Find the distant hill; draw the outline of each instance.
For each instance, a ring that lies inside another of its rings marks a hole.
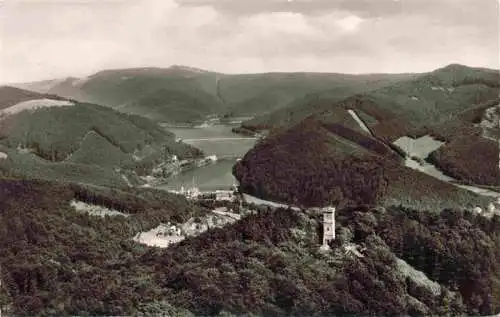
[[[55,94],[71,99],[110,106],[123,112],[141,115],[162,122],[188,122],[204,120],[210,114],[234,116],[258,116],[244,125],[256,128],[266,128],[284,125],[292,125],[316,111],[319,102],[325,104],[319,108],[324,109],[354,95],[359,95],[359,98],[371,100],[397,115],[402,115],[417,120],[434,116],[440,111],[446,111],[461,108],[467,103],[483,100],[491,94],[491,89],[498,88],[498,73],[492,70],[468,67],[454,64],[428,73],[420,74],[369,74],[355,75],[331,73],[272,73],[229,75],[182,66],[174,66],[167,68],[141,68],[106,70],[96,73],[85,78],[67,78],[20,84],[15,86],[41,93]]]
[[[4,314],[26,316],[58,315],[154,316],[164,314],[171,316],[321,316],[374,315],[378,316],[421,315],[453,316],[470,315],[491,315],[500,312],[500,267],[497,260],[500,256],[499,217],[490,219],[459,210],[444,210],[438,214],[398,207],[381,208],[377,206],[348,206],[336,210],[336,238],[329,251],[319,251],[322,233],[322,215],[311,212],[261,208],[259,212],[223,228],[213,229],[165,249],[147,247],[132,240],[137,233],[154,228],[161,223],[181,223],[193,217],[203,216],[207,211],[193,205],[183,197],[156,190],[137,189],[113,190],[98,187],[49,182],[0,179],[0,303]],[[92,216],[70,206],[73,200],[117,210],[126,216]]]
[[[498,72],[493,70],[467,67],[462,65],[453,64],[428,73],[418,74],[366,74],[356,75],[332,73],[271,73],[230,75],[182,66],[174,66],[167,68],[140,68],[104,70],[84,78],[71,77],[30,83],[17,84],[16,87],[82,101],[110,106],[123,112],[145,116],[159,122],[184,122],[201,121],[211,114],[231,116],[257,116],[243,125],[257,129],[265,129],[294,124],[319,110],[325,110],[352,96],[365,100],[369,100],[395,115],[416,121],[438,116],[442,120],[440,113],[461,109],[470,103],[477,103],[490,97],[493,90],[498,88]]]
[[[464,111],[484,102],[497,98],[499,93],[500,83],[500,76],[497,70],[474,68],[453,64],[429,73],[410,75],[386,82],[377,89],[368,89],[364,91],[348,93],[344,90],[340,90],[338,94],[327,91],[307,96],[293,105],[271,114],[262,116],[243,123],[243,127],[254,130],[269,129],[294,125],[310,115],[321,113],[336,107],[355,108],[371,118],[369,124],[381,137],[396,138],[410,132],[420,130],[425,126],[431,126],[451,120]]]
[[[175,154],[180,158],[199,156],[201,152],[185,144],[175,142],[175,136],[148,119],[142,117],[120,113],[109,108],[87,103],[48,99],[46,95],[34,94],[5,88],[0,91],[16,91],[19,95],[17,99],[10,97],[0,112],[0,152],[7,154],[7,159],[0,160],[0,170],[7,174],[35,178],[41,178],[100,184],[110,186],[127,186],[127,177],[130,182],[136,182],[136,172],[149,168]],[[14,104],[17,100],[21,103]]]
[[[144,68],[105,70],[84,78],[69,78],[32,83],[18,84],[17,87],[29,89],[39,92],[50,93],[77,100],[111,106],[123,112],[141,115],[161,122],[187,122],[203,120],[211,114],[238,116],[247,116],[260,115],[293,105],[296,100],[304,97],[308,94],[329,90],[336,96],[342,98],[360,92],[381,87],[412,75],[397,75],[381,74],[355,75],[320,73],[273,73],[238,75],[223,74],[182,66],[173,66],[168,68]]]
[[[262,80],[266,85],[267,92],[259,94],[257,98],[264,99],[267,94],[276,94],[276,91],[286,95],[289,99],[281,98],[280,102],[274,102],[269,98],[267,103],[260,102],[254,98],[243,102],[236,108],[246,108],[249,113],[257,117],[245,123],[245,125],[265,129],[295,123],[313,113],[309,108],[320,109],[327,109],[332,103],[337,102],[356,94],[361,93],[413,78],[414,74],[377,74],[357,75],[335,74],[296,74],[295,76],[282,81],[277,79],[273,81],[263,76]],[[286,74],[281,74],[285,78]]]
[[[141,115],[162,122],[183,122],[197,120],[203,120],[207,115],[223,112],[223,106],[216,96],[217,92],[216,74],[192,68],[177,66],[164,69],[158,68],[142,68],[111,70],[101,71],[85,78],[68,78],[34,83],[20,84],[15,86],[41,92],[54,94],[81,101],[110,106],[123,112]]]

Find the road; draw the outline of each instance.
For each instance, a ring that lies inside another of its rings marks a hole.
[[[182,142],[189,142],[208,141],[223,141],[242,140],[256,140],[259,138],[253,137],[242,137],[240,138],[229,137],[225,138],[206,138],[188,139],[181,139]]]

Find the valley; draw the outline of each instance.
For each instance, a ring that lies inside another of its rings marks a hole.
[[[30,83],[0,88],[0,310],[22,316],[45,315],[121,315],[244,316],[363,315],[482,315],[500,312],[500,227],[500,200],[496,120],[500,77],[497,71],[452,64],[427,73],[358,75],[315,73],[276,73],[231,75],[187,67],[118,69],[101,71],[87,77]],[[332,223],[326,223],[326,210],[333,210]],[[325,243],[328,229],[334,237]]]
[[[339,317],[500,317],[500,66],[498,56],[498,1],[406,0],[193,0],[71,1],[10,0],[0,7],[0,317]]]

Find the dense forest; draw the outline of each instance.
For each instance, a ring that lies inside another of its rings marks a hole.
[[[184,197],[153,190],[131,190],[127,192],[104,188],[42,181],[12,180],[2,179],[0,183],[0,253],[1,278],[5,291],[3,297],[4,311],[29,316],[44,314],[60,316],[65,314],[100,315],[126,312],[143,299],[144,294],[139,289],[142,282],[140,273],[126,266],[136,263],[135,257],[145,249],[131,240],[136,233],[153,228],[164,222],[182,222],[194,216],[201,215],[206,211],[188,203]],[[72,199],[117,209],[129,213],[130,217],[98,217],[75,211],[70,205]],[[121,296],[123,292],[133,293],[135,297]],[[118,274],[123,269],[124,274]]]
[[[321,215],[302,211],[264,209],[222,229],[211,230],[166,249],[151,248],[140,245],[130,240],[136,233],[167,221],[184,221],[189,217],[203,214],[203,210],[189,204],[181,197],[154,191],[125,192],[36,181],[0,180],[0,252],[2,288],[0,292],[0,301],[5,311],[24,316],[47,315],[135,315],[146,316],[160,312],[190,316],[231,316],[250,312],[257,316],[283,316],[380,315],[392,316],[409,315],[486,315],[500,312],[500,267],[497,260],[500,256],[500,217],[489,219],[458,210],[446,210],[440,213],[431,213],[394,206],[386,209],[367,205],[350,205],[337,211],[337,238],[326,253],[319,250],[321,231]],[[130,217],[117,216],[101,218],[76,212],[68,204],[74,198],[118,208],[119,200],[129,207]],[[356,245],[364,257],[359,257],[345,252],[345,245]],[[401,267],[403,261],[422,274],[410,274]]]
[[[500,186],[500,169],[498,163],[499,149],[498,142],[478,136],[469,136],[465,135],[454,140],[430,154],[429,161],[436,165],[448,175],[466,183],[495,186]]]
[[[484,138],[481,123],[485,118],[486,111],[500,103],[500,99],[496,98],[474,106],[465,110],[457,116],[442,123],[422,130],[419,135],[428,134],[441,141],[446,142],[446,144],[432,153],[427,159],[446,174],[464,183],[494,186],[499,186],[500,177],[498,165],[498,154],[499,152],[498,143],[491,139]]]
[[[403,166],[397,152],[378,140],[338,125],[326,123],[318,119],[307,119],[286,131],[273,135],[260,142],[235,165],[233,172],[240,183],[242,191],[252,195],[274,201],[285,202],[300,206],[321,206],[336,201],[360,204],[401,204],[419,209],[438,210],[445,208],[459,208],[488,205],[486,200],[470,192],[440,181],[432,177]]]

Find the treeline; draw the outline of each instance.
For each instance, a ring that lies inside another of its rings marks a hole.
[[[481,122],[485,115],[486,110],[500,103],[500,98],[496,98],[480,103],[471,107],[456,115],[452,116],[440,123],[433,126],[425,126],[419,129],[416,136],[419,137],[425,135],[430,135],[443,142],[450,142],[458,138],[465,136],[478,136],[482,134],[482,129],[478,126]]]
[[[261,316],[308,316],[357,315],[383,315],[394,316],[406,313],[446,313],[443,301],[430,295],[431,299],[423,307],[411,302],[407,294],[407,282],[397,271],[394,257],[388,247],[374,235],[362,240],[368,248],[364,258],[353,258],[334,252],[324,257],[318,250],[318,237],[314,232],[319,223],[299,212],[281,209],[250,216],[232,226],[208,232],[198,238],[189,239],[170,249],[145,255],[144,260],[151,264],[160,263],[157,279],[169,289],[170,303],[186,308],[200,316],[215,315],[225,310],[235,315],[250,311]],[[294,228],[306,234],[301,238],[294,235]]]
[[[187,221],[191,216],[200,214],[203,209],[196,208],[195,204],[188,202],[184,196],[172,194],[162,190],[143,188],[139,189],[135,188],[115,189],[75,184],[70,184],[69,187],[74,199],[90,204],[101,206],[129,214],[132,214],[139,218],[145,216],[156,219],[158,223],[167,219],[170,221],[181,223]],[[165,210],[169,211],[167,214]]]

